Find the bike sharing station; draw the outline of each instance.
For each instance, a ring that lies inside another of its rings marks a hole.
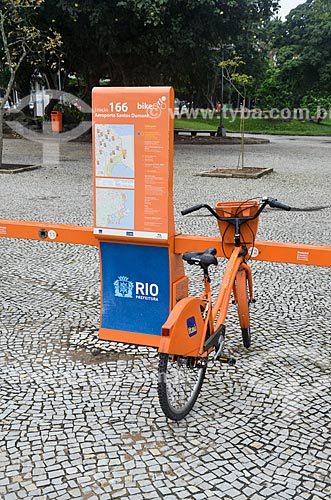
[[[99,338],[105,340],[159,347],[162,339],[161,330],[171,311],[179,300],[187,296],[188,280],[185,274],[181,254],[190,250],[203,251],[210,247],[216,247],[218,257],[225,257],[221,237],[207,237],[176,233],[174,221],[173,196],[173,145],[174,140],[173,119],[174,97],[173,89],[169,87],[144,87],[112,88],[102,87],[93,89],[92,99],[93,121],[93,141],[92,146],[94,181],[94,227],[11,220],[0,220],[0,236],[5,237],[98,246],[99,250],[101,277],[101,312]],[[251,259],[256,260],[331,267],[331,247],[299,244],[269,242],[256,240],[250,251]]]

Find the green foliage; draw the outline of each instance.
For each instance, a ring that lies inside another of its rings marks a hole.
[[[317,118],[323,118],[325,113],[329,114],[329,112],[331,109],[331,95],[317,95],[310,93],[303,97],[301,104],[301,108],[308,109],[311,115]]]
[[[292,94],[294,105],[299,105],[303,97],[312,91],[318,94],[330,92],[331,86],[331,4],[330,0],[307,0],[304,4],[300,5],[289,14],[285,23],[277,25],[273,40],[276,51],[276,59],[279,72],[278,81],[282,82]]]
[[[84,113],[83,113],[73,104],[66,104],[56,103],[56,104],[53,109],[55,111],[61,111],[63,115],[62,120],[63,124],[79,124],[84,118]]]
[[[82,76],[86,87],[81,89],[81,95],[86,97],[90,95],[91,87],[99,84],[100,78],[109,78],[112,85],[172,85],[183,92],[196,102],[205,102],[215,97],[215,92],[219,83],[219,73],[220,49],[225,44],[232,43],[240,45],[246,54],[252,54],[248,74],[252,74],[253,60],[261,60],[258,56],[261,50],[256,39],[250,38],[250,34],[268,19],[278,3],[274,0],[182,0],[82,0],[75,2],[71,0],[48,0],[42,7],[44,20],[51,19],[55,29],[60,32],[64,43],[64,64],[67,73],[74,73]],[[254,50],[249,49],[254,43]]]
[[[36,64],[42,63],[45,59],[45,53],[52,55],[57,54],[62,42],[59,33],[53,31],[49,28],[43,32],[38,25],[38,15],[44,0],[7,0],[2,3],[0,14],[0,28],[1,32],[0,41],[1,67],[16,71],[20,65],[23,59],[25,59]]]
[[[272,65],[266,70],[264,81],[260,85],[257,92],[258,97],[257,102],[257,106],[260,108],[267,109],[278,108],[276,109],[291,108],[294,106],[293,94],[289,88],[287,82],[282,81],[280,69]]]
[[[261,119],[245,118],[245,129],[247,133],[262,134],[301,135],[331,136],[331,119],[324,120],[321,124],[307,121],[305,122],[297,120],[267,119]],[[182,118],[180,119],[175,119],[175,128],[186,128],[196,130],[217,129],[219,125],[219,118],[215,117],[212,119],[204,120],[202,118],[195,120]],[[230,118],[224,118],[224,124],[227,131],[235,133],[241,131],[241,119],[238,117],[234,119]]]

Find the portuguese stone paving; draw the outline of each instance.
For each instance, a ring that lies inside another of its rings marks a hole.
[[[330,268],[322,268],[255,262],[253,266],[257,301],[252,310],[253,345],[248,351],[242,346],[233,305],[227,327],[227,350],[238,360],[235,368],[220,367],[211,363],[197,404],[187,419],[177,424],[167,421],[160,409],[156,392],[157,354],[154,349],[102,342],[97,339],[99,320],[99,262],[96,248],[0,238],[1,334],[0,433],[0,498],[4,500],[135,499],[311,500],[328,499],[331,495],[331,399],[330,376],[331,337]],[[287,138],[273,137],[270,144],[246,146],[246,165],[274,167],[274,174],[258,180],[201,178],[193,176],[198,171],[236,165],[240,146],[175,146],[175,213],[177,230],[189,233],[217,235],[217,223],[203,212],[182,218],[179,210],[197,203],[249,198],[261,195],[273,196],[297,209],[289,213],[267,210],[260,220],[259,239],[330,245],[330,142],[321,138]],[[2,174],[0,188],[1,218],[35,220],[92,225],[92,181],[90,144],[63,145],[59,164],[48,163],[45,168],[12,176]],[[6,140],[5,161],[39,162],[41,155],[40,146],[21,140]],[[199,276],[195,275],[191,291],[200,291]],[[213,274],[216,288],[224,261]]]

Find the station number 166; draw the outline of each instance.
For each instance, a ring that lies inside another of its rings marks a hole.
[[[111,102],[109,103],[110,111],[113,112],[127,112],[128,110],[128,106],[127,102]]]

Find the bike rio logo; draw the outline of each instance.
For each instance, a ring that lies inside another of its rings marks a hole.
[[[140,111],[145,111],[147,114],[149,118],[156,119],[160,117],[162,113],[163,110],[167,109],[166,98],[164,95],[159,97],[157,101],[153,103],[141,102],[137,102],[137,109]]]
[[[197,328],[196,321],[194,315],[186,320],[187,326],[188,336],[191,337],[195,336],[197,333]]]
[[[114,293],[115,297],[122,298],[134,298],[139,300],[158,301],[159,291],[159,287],[156,283],[140,282],[138,281],[134,282],[130,280],[128,276],[119,276],[114,282]]]

